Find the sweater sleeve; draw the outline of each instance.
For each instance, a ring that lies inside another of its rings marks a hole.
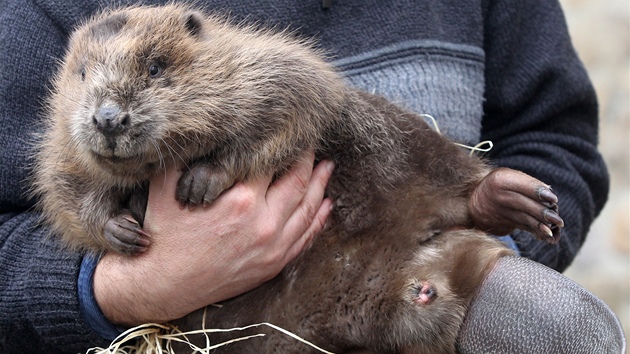
[[[0,353],[41,353],[84,352],[87,348],[105,345],[104,340],[92,332],[82,316],[78,295],[77,283],[81,261],[80,255],[62,252],[38,222],[38,214],[32,211],[33,202],[27,196],[28,184],[29,146],[41,115],[40,108],[47,91],[47,84],[56,67],[56,61],[62,55],[67,32],[62,25],[30,0],[5,0],[0,3],[0,131]],[[60,11],[70,5],[60,4]],[[73,14],[70,18],[81,19]]]
[[[498,0],[490,3],[485,17],[486,89],[485,115],[482,130],[482,140],[492,140],[495,145],[490,156],[494,164],[523,171],[551,185],[559,199],[559,211],[565,222],[562,238],[557,246],[538,241],[528,232],[518,230],[512,235],[518,245],[522,255],[561,271],[568,267],[583,243],[592,222],[602,209],[608,196],[609,178],[605,164],[597,149],[598,129],[598,113],[595,93],[585,70],[571,44],[563,13],[557,0],[526,0],[518,1]]]
[[[20,213],[16,214],[1,214],[0,222],[0,353],[69,353],[84,352],[89,348],[96,346],[107,347],[108,342],[93,333],[85,322],[81,313],[78,297],[77,281],[81,257],[76,254],[65,253],[46,237],[44,228],[36,228],[37,216],[32,213]]]

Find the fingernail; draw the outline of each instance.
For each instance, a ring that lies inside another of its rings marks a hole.
[[[135,225],[139,225],[139,224],[134,218],[130,216],[124,215],[123,218],[129,222]]]
[[[546,225],[541,223],[539,227],[541,231],[545,232],[548,236],[550,238],[554,238],[552,230]]]
[[[550,222],[560,227],[564,227],[564,223],[562,218],[554,211],[549,209],[544,209],[543,216],[545,220],[545,221]]]
[[[135,246],[135,254],[138,254],[146,252],[148,249],[148,247],[141,247],[137,246],[136,248]]]
[[[556,195],[552,192],[550,188],[542,187],[541,186],[538,190],[538,195],[539,199],[545,201],[549,202],[554,203],[554,204],[558,202],[558,199]]]
[[[333,171],[335,167],[335,163],[333,161],[329,161],[326,163],[326,167],[329,172],[333,172]]]
[[[145,238],[138,238],[136,242],[137,245],[145,247],[145,248],[151,243],[150,240],[149,240]]]
[[[135,230],[137,233],[143,236],[148,239],[149,238],[151,238],[151,235],[147,233],[147,232],[140,228],[139,228]]]

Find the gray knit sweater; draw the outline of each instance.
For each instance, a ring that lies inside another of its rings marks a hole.
[[[597,105],[592,86],[570,43],[561,9],[556,0],[427,0],[423,1],[343,0],[333,1],[331,9],[323,9],[319,0],[202,1],[209,9],[227,13],[236,21],[253,21],[278,28],[291,28],[301,35],[315,38],[347,77],[350,84],[371,92],[379,93],[412,110],[434,116],[442,132],[459,141],[471,145],[483,140],[493,140],[495,147],[488,156],[494,164],[522,170],[552,185],[560,200],[560,212],[567,225],[561,242],[556,247],[539,242],[525,232],[516,232],[512,235],[523,255],[562,271],[567,267],[578,252],[591,223],[603,206],[608,194],[608,177],[606,168],[597,150]],[[0,286],[0,353],[44,353],[78,352],[95,345],[105,345],[81,316],[77,287],[81,255],[60,252],[53,241],[46,241],[46,230],[36,224],[37,215],[31,210],[33,202],[24,196],[28,188],[29,140],[42,116],[41,103],[72,28],[98,9],[103,0],[0,0]]]

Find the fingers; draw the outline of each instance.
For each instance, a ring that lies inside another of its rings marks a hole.
[[[281,219],[285,221],[291,216],[304,197],[309,187],[311,176],[313,173],[314,155],[314,151],[309,151],[302,156],[290,169],[270,186],[266,192],[266,203],[272,207],[282,206],[279,210]]]
[[[557,204],[558,200],[557,196],[553,193],[551,187],[547,186],[540,186],[536,189],[536,193],[538,197],[538,200],[552,204]]]
[[[519,171],[511,170],[507,170],[510,174],[509,178],[505,178],[505,185],[501,188],[511,191],[515,202],[510,203],[517,207],[520,211],[515,220],[520,223],[519,228],[532,232],[538,239],[552,243],[557,243],[560,235],[559,229],[564,227],[564,222],[558,213],[558,198],[553,192],[551,187],[530,176]]]
[[[544,205],[548,208],[557,208],[558,198],[553,192],[551,187],[528,175],[522,172],[505,168],[501,168],[495,171],[495,182],[498,184],[496,188],[516,192]]]
[[[288,218],[284,228],[283,232],[292,235],[302,235],[305,233],[312,233],[311,237],[322,229],[328,214],[332,205],[330,201],[326,201],[324,208],[328,207],[328,210],[322,210],[322,204],[327,184],[334,168],[334,163],[331,161],[322,161],[314,169],[303,198]]]
[[[565,225],[558,213],[558,199],[549,186],[526,174],[518,171],[505,168],[500,168],[490,173],[480,184],[476,189],[471,199],[471,213],[476,224],[486,228],[489,232],[507,233],[516,228],[529,231],[539,239],[552,243],[557,243],[560,235],[560,229]]]
[[[554,210],[547,208],[537,201],[533,200],[526,196],[515,193],[510,193],[510,207],[504,207],[501,211],[501,218],[504,218],[499,222],[511,224],[512,227],[531,232],[537,239],[551,243],[557,243],[560,235],[559,229],[564,226],[564,222]]]
[[[285,262],[287,263],[295,258],[306,247],[310,244],[314,236],[323,230],[327,219],[332,209],[333,201],[326,197],[322,202],[319,209],[314,217],[312,222],[306,231],[293,245],[288,251],[285,257]]]

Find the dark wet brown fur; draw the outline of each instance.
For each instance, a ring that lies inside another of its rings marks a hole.
[[[105,224],[128,210],[141,224],[148,180],[156,173],[173,164],[191,167],[177,191],[181,201],[206,203],[235,181],[272,172],[282,173],[304,150],[315,149],[318,159],[333,159],[337,165],[326,193],[336,201],[326,229],[316,237],[311,247],[269,282],[252,291],[208,309],[206,323],[213,328],[228,328],[270,321],[330,351],[341,352],[364,349],[382,353],[454,353],[458,330],[470,299],[498,257],[511,253],[499,242],[472,228],[467,204],[472,190],[489,171],[484,164],[429,128],[420,117],[397,108],[381,98],[351,90],[308,44],[294,40],[290,35],[230,26],[223,20],[210,17],[178,4],[160,8],[140,7],[110,11],[89,21],[74,33],[49,102],[51,115],[37,157],[35,192],[42,196],[40,206],[47,221],[68,247],[86,251],[118,250],[103,236]],[[253,353],[284,352],[305,353],[312,349],[283,334],[264,328],[255,329],[270,335],[229,345],[226,352]],[[109,136],[103,134],[94,115],[111,109],[128,113],[111,123]],[[196,173],[209,177],[210,193],[197,193],[186,176]],[[176,322],[183,330],[201,326],[200,311]],[[212,337],[216,341],[248,334],[241,332]]]

